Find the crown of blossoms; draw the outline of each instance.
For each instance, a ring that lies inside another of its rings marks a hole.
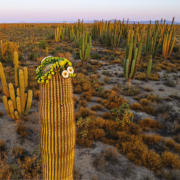
[[[41,62],[41,66],[40,64],[36,70],[36,78],[37,82],[42,84],[44,83],[48,83],[52,76],[53,75],[54,75],[58,72],[62,76],[65,78],[71,77],[75,77],[74,70],[72,66],[72,64],[68,59],[59,57],[55,57],[47,56],[49,57],[45,57]]]

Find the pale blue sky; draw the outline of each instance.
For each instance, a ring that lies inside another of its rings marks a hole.
[[[129,18],[130,21],[160,20],[162,18],[167,20],[171,20],[174,16],[176,22],[180,22],[180,0],[125,0],[64,0],[1,0],[0,9],[0,23],[6,22],[7,23],[24,21],[25,22],[32,22],[41,21],[45,22],[54,21],[66,21],[82,19],[87,20],[99,20],[103,19],[107,20],[114,19],[120,20]]]

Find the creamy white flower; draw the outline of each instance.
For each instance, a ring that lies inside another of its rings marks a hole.
[[[67,78],[69,75],[68,71],[64,70],[62,73],[62,76],[65,78]]]
[[[74,73],[74,69],[72,67],[68,67],[67,69],[68,73],[73,74]]]

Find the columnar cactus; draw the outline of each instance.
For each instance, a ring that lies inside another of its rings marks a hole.
[[[150,55],[150,57],[147,67],[146,77],[146,81],[148,81],[150,74],[152,66],[152,55]]]
[[[84,61],[87,61],[90,55],[92,45],[91,42],[91,36],[89,36],[89,43],[87,43],[87,35],[88,37],[87,32],[85,38],[83,33],[83,36],[82,34],[81,45],[81,49],[79,53],[80,55],[80,59],[82,60],[82,64]]]
[[[141,53],[143,39],[144,37],[144,31],[141,37],[141,39],[138,45],[138,49],[137,47],[133,48],[134,45],[133,40],[134,31],[131,32],[130,43],[128,39],[127,41],[127,45],[125,49],[125,53],[124,66],[124,75],[127,80],[126,86],[131,86],[132,79],[134,79],[136,72],[138,68],[139,61]],[[129,37],[130,31],[127,37]]]
[[[175,35],[173,40],[171,43],[172,31],[169,32],[171,33],[166,33],[164,36],[163,42],[162,55],[163,53],[164,62],[166,62],[167,56],[168,58],[171,54],[174,44],[175,40]]]
[[[14,59],[15,79],[15,89],[12,83],[9,83],[9,90],[7,84],[3,68],[1,61],[0,64],[0,75],[3,88],[3,91],[4,95],[2,99],[7,113],[9,117],[17,121],[16,122],[16,123],[21,122],[21,119],[25,116],[23,115],[27,115],[30,109],[33,95],[32,90],[27,90],[28,86],[28,71],[26,67],[24,69],[24,73],[23,70],[19,70],[18,63],[18,56],[17,52],[14,52]]]
[[[73,93],[73,89],[72,85],[71,78],[75,76],[72,66],[71,62],[64,58],[52,57],[48,57],[42,60],[41,64],[36,71],[38,83],[40,83],[40,110],[41,132],[41,145],[40,147],[42,155],[42,163],[43,179],[54,179],[73,180],[73,174],[75,155],[75,127],[74,112]]]

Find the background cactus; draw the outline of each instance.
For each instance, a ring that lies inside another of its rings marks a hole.
[[[91,36],[89,36],[89,43],[87,43],[87,39],[88,37],[87,30],[84,38],[84,34],[82,35],[81,42],[81,49],[79,53],[80,55],[80,59],[82,60],[82,64],[84,61],[88,61],[90,54],[92,45],[91,42]]]
[[[127,44],[125,50],[124,68],[124,75],[127,80],[127,81],[126,85],[131,86],[132,79],[134,78],[137,70],[141,53],[143,39],[144,37],[144,31],[141,37],[141,39],[138,45],[138,49],[136,46],[136,43],[134,47],[134,40],[133,35],[134,37],[134,31],[130,32],[130,30],[127,39]],[[130,36],[130,41],[128,40],[129,38]],[[131,37],[130,35],[131,32]]]
[[[171,33],[166,33],[164,36],[163,43],[162,52],[165,63],[168,56],[169,57],[170,56],[174,45],[175,40],[175,36],[172,42],[171,40],[172,36],[172,31],[169,32]]]
[[[150,55],[149,61],[147,66],[146,79],[148,81],[150,74],[152,66],[152,55]]]
[[[6,80],[4,73],[3,67],[1,61],[0,64],[0,75],[3,88],[3,94],[4,92],[3,101],[4,105],[7,113],[9,117],[17,121],[16,122],[16,123],[21,122],[21,119],[23,119],[24,115],[27,115],[30,109],[32,100],[32,90],[27,90],[28,88],[28,74],[26,66],[23,73],[23,70],[19,70],[18,63],[18,56],[17,52],[14,52],[14,60],[15,80],[15,89],[12,83],[9,83],[9,90],[8,88]]]
[[[52,58],[46,58],[37,69],[37,79],[40,84],[40,110],[41,132],[41,143],[42,163],[43,179],[64,179],[68,180],[73,179],[73,172],[75,156],[75,127],[74,112],[73,89],[71,79],[74,76],[71,62],[64,58]],[[65,75],[64,72],[67,72],[68,75]],[[48,79],[48,81],[45,80]]]

